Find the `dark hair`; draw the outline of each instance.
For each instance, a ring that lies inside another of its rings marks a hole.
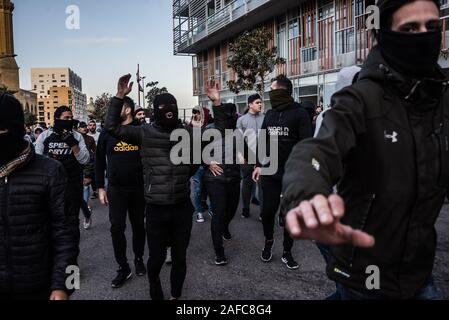
[[[92,123],[96,124],[96,121],[95,120],[91,120],[87,123],[92,124]]]
[[[72,110],[69,107],[65,106],[62,106],[58,107],[55,111],[54,115],[54,119],[60,119],[63,113],[67,112],[71,112],[72,114]]]
[[[277,82],[281,87],[285,89],[291,94],[293,93],[293,84],[289,78],[284,75],[280,75],[274,79],[273,82]]]
[[[124,100],[124,106],[128,107],[126,108],[131,108],[131,114],[135,115],[134,114],[135,108],[135,104],[133,100],[130,98],[126,96],[123,100]]]
[[[250,104],[255,103],[253,102],[260,99],[261,101],[261,97],[260,95],[256,93],[257,94],[250,95],[248,98],[248,104]]]

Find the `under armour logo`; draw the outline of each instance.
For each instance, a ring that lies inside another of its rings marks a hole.
[[[396,132],[391,133],[393,134],[389,134],[385,131],[384,133],[385,137],[386,140],[391,139],[393,144],[398,142],[397,136],[398,138],[398,133]]]

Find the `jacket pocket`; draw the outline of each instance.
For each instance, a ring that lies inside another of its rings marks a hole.
[[[347,213],[345,217],[342,221],[343,224],[348,225],[355,229],[364,231],[366,228],[370,213],[372,209],[374,201],[376,198],[376,194],[365,194],[367,195],[355,196],[351,200],[347,199]],[[351,245],[333,246],[332,251],[339,264],[343,264],[347,268],[353,268],[359,249]]]
[[[145,173],[145,196],[149,196],[151,194],[152,184],[152,174],[153,176],[152,170],[149,170],[149,171]]]

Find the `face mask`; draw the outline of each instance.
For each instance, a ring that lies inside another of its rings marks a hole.
[[[289,105],[295,101],[287,89],[277,89],[276,90],[272,90],[269,92],[270,100],[272,107],[273,110],[276,110],[280,108],[285,107]]]
[[[155,120],[156,124],[157,124],[165,129],[169,130],[173,130],[177,125],[179,123],[178,118],[178,107],[175,105],[166,105],[165,107],[159,108],[160,107],[155,108]]]
[[[407,76],[422,78],[427,77],[431,78],[434,74],[438,61],[440,53],[442,40],[442,35],[440,31],[421,33],[403,33],[381,30],[379,34],[379,46],[383,56],[391,68]]]
[[[226,128],[224,129],[235,129],[237,124],[238,116],[235,108],[231,105],[226,105],[225,113],[226,115]]]
[[[54,128],[54,132],[58,133],[59,134],[63,134],[65,131],[70,132],[73,130],[74,123],[73,120],[67,120],[55,119]]]
[[[0,166],[4,165],[18,157],[22,153],[26,146],[26,141],[22,138],[24,137],[10,132],[6,133],[0,134],[0,144],[1,148],[0,157]]]

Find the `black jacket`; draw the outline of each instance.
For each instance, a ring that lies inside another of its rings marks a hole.
[[[284,172],[284,167],[292,150],[297,143],[313,135],[310,117],[305,109],[298,103],[293,103],[283,111],[269,110],[266,115],[261,129],[267,132],[267,138],[266,142],[268,154],[271,155],[269,139],[273,137],[278,137],[278,168],[277,172],[274,176],[281,179]]]
[[[221,154],[215,154],[212,151],[211,154],[223,170],[223,174],[219,176],[214,176],[210,170],[206,170],[204,176],[204,180],[209,181],[220,181],[222,182],[241,181],[241,164],[236,160],[248,160],[249,148],[240,131],[235,128],[227,127],[226,122],[226,116],[224,111],[226,107],[224,103],[222,106],[213,108],[214,115],[216,122],[206,128],[205,133],[209,130],[217,129],[217,133],[220,132],[220,138],[209,143],[203,141],[203,149],[207,146],[211,148],[218,147],[221,149]],[[233,130],[231,136],[231,131],[226,134],[226,130]],[[208,163],[204,163],[205,167],[209,165]]]
[[[335,94],[332,99],[332,110],[326,112],[322,127],[317,138],[304,141],[296,146],[286,166],[283,207],[287,210],[318,194],[329,195],[334,185],[338,183],[338,189],[346,204],[346,214],[342,222],[372,234],[376,239],[375,248],[363,249],[347,246],[332,247],[332,259],[328,266],[328,275],[332,279],[358,291],[366,292],[367,267],[372,265],[379,266],[381,290],[374,292],[389,298],[413,298],[429,279],[432,273],[437,239],[434,226],[443,205],[449,182],[449,123],[448,92],[444,90],[446,80],[442,73],[437,79],[418,82],[406,79],[387,66],[378,49],[374,48],[361,72],[358,83]]]
[[[75,226],[71,225],[65,214],[64,207],[65,189],[67,180],[64,168],[61,164],[54,160],[35,154],[33,150],[23,165],[15,170],[8,178],[0,178],[0,294],[31,294],[45,291],[66,290],[66,268],[77,260],[78,246],[73,233]]]
[[[115,138],[106,132],[104,130],[100,135],[98,145],[96,152],[95,163],[96,183],[98,188],[104,188],[105,184],[105,170],[107,170],[107,175],[109,184],[117,186],[132,187],[143,187],[143,174],[142,163],[140,155],[140,147],[137,145],[132,145]]]
[[[127,142],[140,147],[140,151],[143,167],[145,191],[145,199],[148,204],[161,205],[170,205],[182,203],[190,200],[190,177],[194,174],[200,165],[192,165],[193,162],[188,158],[189,164],[185,164],[177,165],[172,163],[170,155],[172,148],[178,143],[170,141],[171,133],[165,131],[161,128],[154,124],[151,124],[138,127],[120,125],[120,114],[123,104],[123,100],[114,97],[111,101],[106,118],[105,129],[108,133],[120,140]],[[181,124],[178,129],[186,129]]]

